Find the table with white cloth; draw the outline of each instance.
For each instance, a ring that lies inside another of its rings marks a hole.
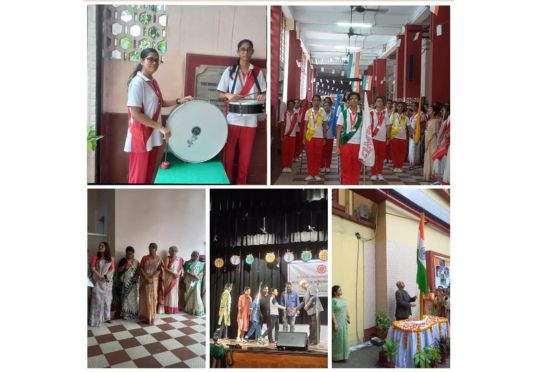
[[[447,318],[426,315],[421,320],[409,318],[405,320],[393,321],[388,333],[387,339],[399,342],[398,351],[394,361],[397,368],[415,368],[413,357],[418,350],[422,350],[426,346],[433,345],[440,336],[449,336],[449,323]]]

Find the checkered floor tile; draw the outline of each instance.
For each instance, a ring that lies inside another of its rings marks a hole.
[[[88,368],[103,368],[107,367],[120,368],[159,368],[163,367],[176,368],[205,368],[205,318],[199,318],[183,313],[173,315],[163,314],[159,315],[153,326],[125,320],[115,320],[100,327],[88,327]]]
[[[334,153],[331,166],[328,173],[320,175],[325,181],[305,181],[307,174],[307,162],[305,152],[303,152],[300,160],[293,162],[293,173],[281,173],[274,184],[279,185],[340,185],[340,180],[339,157]],[[383,174],[385,181],[371,181],[369,172],[367,170],[366,180],[362,182],[362,176],[360,185],[428,185],[432,184],[423,179],[423,168],[420,166],[410,171],[408,163],[404,164],[403,173],[394,173],[392,163],[384,163]]]

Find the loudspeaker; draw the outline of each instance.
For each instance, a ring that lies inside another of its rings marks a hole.
[[[278,350],[301,350],[308,351],[308,336],[306,332],[278,332],[277,337],[277,343],[276,345]]]

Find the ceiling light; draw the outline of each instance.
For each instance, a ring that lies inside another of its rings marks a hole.
[[[350,27],[371,28],[372,26],[372,24],[368,23],[357,23],[341,22],[337,22],[338,27],[339,26]]]
[[[355,46],[350,46],[348,47],[346,46],[339,45],[334,48],[339,49],[344,49],[342,50],[346,49],[351,50],[358,51],[362,48],[361,47]]]

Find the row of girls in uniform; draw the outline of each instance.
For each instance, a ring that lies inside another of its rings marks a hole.
[[[294,159],[299,159],[303,148],[306,150],[308,174],[305,181],[323,181],[319,174],[330,172],[333,149],[334,135],[328,128],[328,123],[331,117],[333,102],[331,98],[326,96],[322,103],[321,95],[312,96],[311,107],[306,110],[306,102],[301,106],[300,100],[288,100],[286,109],[279,122],[281,126],[282,158],[283,173],[291,173]]]
[[[165,100],[156,80],[153,76],[161,63],[159,54],[155,48],[145,48],[140,55],[140,62],[132,73],[128,82],[128,131],[124,151],[130,153],[129,160],[128,183],[133,184],[153,183],[156,172],[159,148],[172,134],[162,123],[161,112],[162,107],[171,107],[190,101],[193,97],[187,96],[173,100]],[[240,41],[237,46],[238,60],[236,64],[225,69],[217,87],[219,100],[226,102],[242,100],[246,97],[265,103],[266,82],[262,70],[250,63],[254,52],[253,42],[246,39]],[[228,113],[226,117],[228,125],[228,135],[223,154],[223,162],[226,173],[231,183],[246,184],[247,176],[257,125],[257,117]],[[233,179],[233,163],[238,148],[239,157],[237,179]]]
[[[111,310],[114,302],[120,310],[119,315],[122,319],[135,320],[153,325],[157,314],[173,314],[179,312],[179,282],[182,275],[186,289],[184,295],[186,304],[184,309],[186,313],[198,316],[204,316],[204,308],[201,296],[204,269],[204,265],[199,259],[198,251],[193,251],[190,260],[185,262],[182,258],[177,256],[178,249],[174,246],[169,247],[168,256],[164,259],[157,255],[157,243],[149,243],[149,254],[142,257],[141,262],[135,259],[135,249],[129,245],[126,249],[126,256],[121,259],[116,266],[107,241],[99,244],[97,253],[91,258],[90,267],[90,278],[93,285],[90,304],[89,325],[96,328],[106,322],[111,323]],[[117,297],[113,302],[113,292]]]
[[[384,163],[391,161],[394,173],[402,173],[404,161],[408,158],[410,171],[416,166],[422,164],[424,179],[431,182],[449,183],[449,140],[450,130],[449,105],[434,104],[428,107],[427,113],[418,114],[418,103],[412,103],[409,110],[404,102],[393,102],[382,97],[377,97],[371,109],[371,127],[375,156],[375,161],[370,170],[372,181],[382,181]],[[297,157],[297,146],[299,136],[306,147],[308,162],[308,172],[307,181],[322,180],[318,175],[318,171],[327,171],[331,163],[334,136],[328,128],[327,123],[330,119],[333,102],[326,96],[321,108],[321,96],[315,95],[312,100],[312,108],[305,110],[297,110],[297,101],[289,100],[281,123],[283,172],[290,173],[293,159]],[[336,122],[337,153],[341,159],[341,184],[358,184],[362,165],[358,158],[360,149],[362,116],[360,104],[361,98],[358,92],[347,92],[338,110]],[[416,132],[417,120],[420,120],[420,130]]]
[[[384,181],[383,169],[387,156],[391,159],[394,173],[402,173],[404,161],[408,158],[411,169],[422,162],[423,166],[423,176],[426,181],[433,181],[449,183],[449,130],[450,126],[449,105],[434,104],[429,106],[426,115],[418,115],[418,104],[414,103],[409,111],[405,102],[396,102],[393,112],[386,105],[386,99],[382,97],[377,97],[370,112],[371,118],[371,127],[374,151],[374,163],[371,169],[371,181]],[[348,96],[346,107],[341,108],[337,123],[337,149],[341,159],[341,184],[358,184],[362,165],[358,158],[360,149],[362,116],[360,105],[360,94],[352,91]],[[420,131],[416,131],[417,122],[420,122]]]

